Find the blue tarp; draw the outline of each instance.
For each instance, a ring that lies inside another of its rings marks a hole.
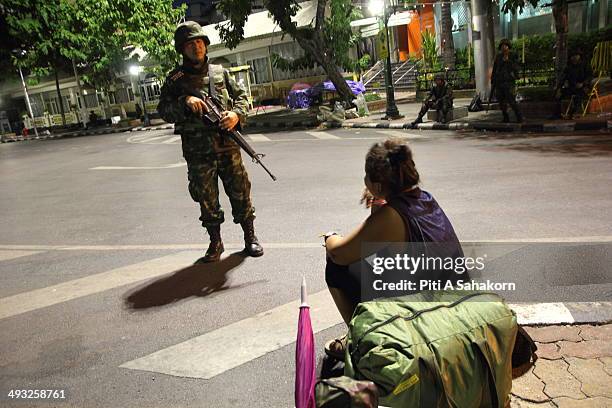
[[[335,87],[331,81],[326,81],[307,89],[290,91],[287,98],[287,106],[292,109],[307,108],[311,106],[316,97],[320,95],[323,92],[329,91],[334,92],[336,91]],[[355,96],[365,92],[365,87],[361,81],[358,82],[350,80],[346,80],[347,84]]]

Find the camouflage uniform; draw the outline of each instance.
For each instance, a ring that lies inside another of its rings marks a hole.
[[[241,157],[239,146],[232,140],[204,122],[189,110],[184,101],[189,90],[196,90],[206,95],[210,95],[210,73],[212,72],[214,91],[227,110],[235,112],[243,124],[248,111],[247,94],[221,66],[206,64],[202,73],[185,64],[171,72],[162,87],[158,111],[164,120],[175,124],[175,133],[181,135],[183,155],[188,165],[189,192],[193,200],[200,204],[202,225],[206,227],[218,225],[224,222],[224,215],[219,202],[218,176],[220,178],[231,203],[234,223],[241,223],[246,220],[254,218],[255,214],[250,198],[250,182]]]
[[[520,66],[517,57],[514,53],[510,52],[507,59],[505,59],[502,51],[495,57],[491,79],[492,91],[495,95],[499,103],[504,118],[504,122],[509,122],[509,118],[507,110],[509,104],[516,116],[518,122],[522,122],[522,115],[516,101],[515,90],[515,82],[519,75]],[[499,49],[504,45],[511,46],[510,42],[505,38],[500,42]]]
[[[416,120],[412,122],[413,128],[417,123],[422,123],[422,119],[430,109],[435,109],[437,112],[437,121],[444,123],[447,123],[447,116],[453,107],[453,101],[452,88],[446,81],[444,76],[437,74],[434,81],[442,80],[442,84],[439,86],[436,82],[432,87],[427,98],[423,102],[420,112],[419,112]]]

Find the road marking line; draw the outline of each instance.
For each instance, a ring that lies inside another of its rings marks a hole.
[[[91,168],[88,170],[141,170],[162,169],[166,169],[183,167],[187,165],[186,162],[181,162],[177,163],[163,166],[144,166],[140,167],[126,166],[100,166]]]
[[[178,250],[201,249],[203,243],[196,243],[188,244],[144,244],[122,245],[30,245],[8,244],[0,244],[0,250],[48,251],[55,250],[67,251],[76,250],[108,251],[121,250]],[[464,243],[575,243],[603,243],[612,242],[612,236],[586,236],[584,237],[561,237],[539,238],[511,239],[471,240],[463,240]],[[321,242],[292,243],[265,243],[265,247],[272,249],[295,249],[322,248]],[[229,243],[223,245],[228,249],[238,249],[243,248],[243,243]]]
[[[166,134],[159,136],[155,136],[148,138],[143,139],[139,142],[142,143],[149,143],[155,140],[166,138],[170,137],[169,136],[168,134]]]
[[[272,140],[266,136],[262,134],[247,134],[249,135],[246,135],[251,141],[256,142],[268,142]]]
[[[65,282],[59,284],[14,295],[0,299],[0,319],[14,316],[108,290],[145,280],[168,274],[182,267],[193,264],[194,260],[201,256],[201,251],[186,251],[118,268],[105,272]]]
[[[322,131],[315,131],[317,132],[310,131],[305,132],[305,133],[318,139],[324,140],[341,139],[341,138],[328,132]]]
[[[425,139],[429,137],[421,135],[415,134],[413,134],[396,130],[386,130],[384,131],[379,131],[375,132],[386,136],[391,136],[406,139]]]
[[[175,345],[126,363],[119,367],[161,373],[182,377],[210,379],[226,371],[239,366],[294,342],[296,338],[299,302],[294,301]],[[315,333],[339,324],[342,320],[328,291],[324,290],[308,296],[310,305],[313,329]]]
[[[165,141],[161,142],[161,144],[172,144],[177,141],[181,139],[181,137],[179,136],[172,136],[172,137]]]
[[[48,251],[56,250],[61,251],[87,250],[94,251],[138,250],[183,250],[198,249],[202,250],[202,243],[196,243],[192,244],[157,244],[135,245],[0,245],[0,250],[25,250]],[[314,242],[312,243],[266,243],[264,247],[272,249],[295,249],[322,248],[322,242]],[[244,248],[244,243],[224,243],[225,249],[240,249]]]
[[[32,255],[40,253],[42,251],[22,250],[0,250],[0,261],[4,261]]]

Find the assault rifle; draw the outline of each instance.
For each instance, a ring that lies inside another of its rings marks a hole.
[[[206,107],[206,111],[201,117],[210,125],[219,127],[222,135],[226,135],[236,142],[240,148],[246,152],[251,158],[253,162],[259,164],[269,175],[275,182],[277,179],[264,164],[261,160],[265,155],[256,152],[248,143],[244,138],[244,137],[237,129],[227,130],[220,129],[220,122],[222,117],[222,113],[225,109],[219,100],[215,97],[208,96],[200,92],[193,92],[193,96],[197,97],[203,100]]]

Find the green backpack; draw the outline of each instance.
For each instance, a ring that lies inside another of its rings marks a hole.
[[[452,292],[437,291],[420,293],[399,298],[364,302],[358,305],[349,327],[345,375],[358,380],[370,380],[377,385],[380,396],[380,405],[405,408],[420,407],[424,408],[445,407],[481,407],[504,408],[509,402],[512,380],[512,354],[518,328],[515,314],[497,295],[488,293]]]

